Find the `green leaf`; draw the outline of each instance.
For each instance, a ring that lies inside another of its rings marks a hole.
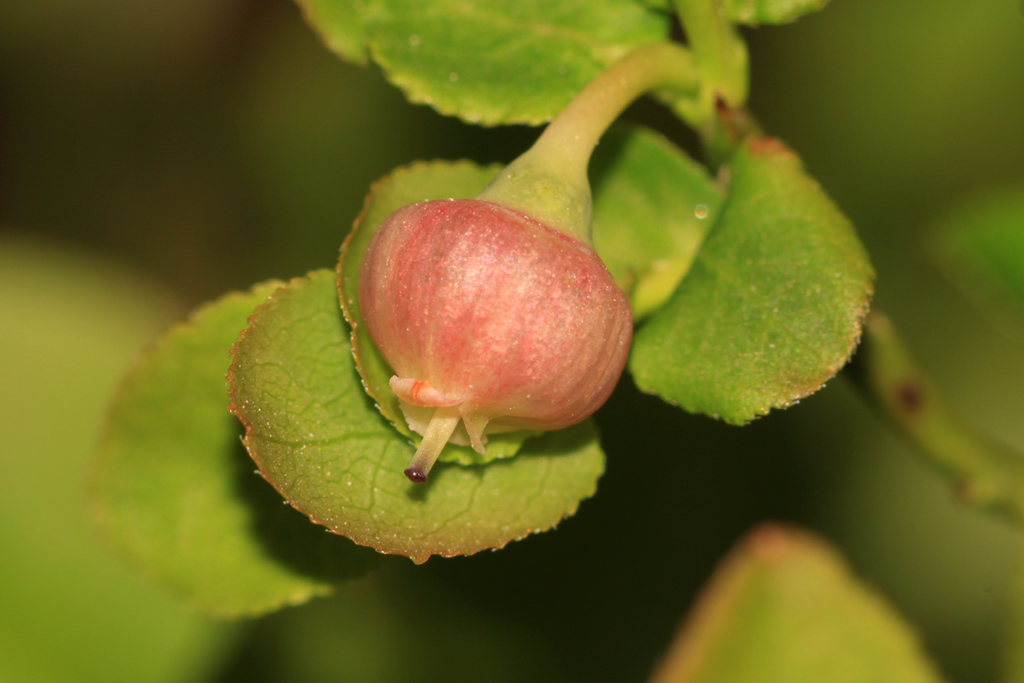
[[[730,20],[734,22],[748,25],[771,24],[781,24],[794,21],[807,14],[821,10],[828,4],[829,0],[724,0],[725,9]]]
[[[227,410],[228,396],[224,378],[229,362],[228,351],[254,308],[282,283],[267,282],[244,294],[230,294],[198,310],[188,321],[171,329],[130,373],[114,403],[98,456],[94,486],[94,501],[104,533],[123,554],[200,609],[223,616],[254,615],[331,592],[334,583],[364,574],[377,558],[341,539],[331,538],[296,513],[282,506],[279,498],[252,473],[252,466],[238,442],[239,427]]]
[[[822,683],[937,683],[942,680],[904,621],[877,595],[855,578],[835,550],[822,540],[804,532],[777,526],[762,526],[750,534],[721,565],[650,683]]]
[[[98,540],[89,516],[84,488],[97,430],[106,402],[133,356],[173,317],[172,299],[133,272],[78,251],[18,238],[0,229],[0,405],[0,450],[4,474],[0,481],[0,679],[6,683],[167,683],[207,679],[233,637],[234,629],[199,616],[139,577]]]
[[[629,294],[635,320],[642,319],[665,303],[689,269],[707,232],[717,217],[724,191],[711,178],[705,168],[663,137],[644,128],[615,128],[602,139],[591,164],[594,194],[593,231],[595,248],[621,288]]]
[[[934,251],[953,279],[965,292],[983,306],[1011,319],[1015,317],[1018,326],[1024,319],[1024,187],[1012,187],[977,198],[961,206],[942,221],[936,232]]]
[[[496,0],[470,3],[459,0],[356,0],[300,0],[308,17],[331,48],[347,59],[360,59],[362,54],[357,41],[364,40],[374,59],[411,102],[431,105],[444,115],[456,115],[466,121],[486,125],[521,123],[536,125],[551,119],[588,83],[606,67],[637,47],[667,39],[668,15],[631,0],[573,0],[554,3],[543,0]]]
[[[500,165],[481,167],[469,161],[454,162],[422,162],[398,169],[391,175],[374,184],[361,214],[343,246],[339,266],[344,313],[352,329],[351,338],[357,365],[365,387],[383,415],[402,433],[419,441],[420,437],[411,432],[401,411],[398,398],[390,389],[389,380],[395,374],[367,333],[362,318],[358,300],[359,268],[373,235],[388,216],[398,209],[413,203],[430,199],[471,198],[479,193],[501,169]],[[494,459],[515,455],[525,439],[537,433],[528,431],[489,435],[485,454],[478,454],[472,448],[449,443],[438,458],[443,462],[457,462],[466,465],[487,463]]]
[[[333,51],[345,60],[361,64],[367,64],[367,43],[369,36],[367,28],[376,16],[379,8],[385,5],[386,0],[297,0],[307,22],[316,29],[322,41]]]
[[[230,375],[233,412],[246,424],[245,445],[265,476],[297,508],[331,530],[383,552],[405,555],[420,563],[434,554],[449,556],[475,553],[553,526],[575,512],[580,500],[593,494],[605,461],[590,422],[531,440],[516,457],[477,467],[436,465],[427,484],[411,484],[403,473],[414,450],[382,417],[360,385],[349,346],[348,333],[339,308],[334,273],[319,270],[279,291],[250,318],[250,326],[236,345]]]
[[[873,270],[852,226],[804,170],[798,157],[777,140],[764,138],[748,141],[732,160],[730,193],[690,272],[667,304],[646,322],[635,337],[630,366],[638,386],[694,412],[702,412],[739,424],[791,403],[817,390],[845,364],[857,343],[872,291]]]

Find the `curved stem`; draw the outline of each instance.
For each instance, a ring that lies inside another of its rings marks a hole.
[[[531,151],[537,154],[557,155],[561,163],[572,164],[585,171],[592,153],[602,135],[631,103],[644,94],[653,90],[695,91],[699,84],[699,77],[690,54],[685,48],[671,43],[661,43],[637,49],[615,64],[589,84],[561,113],[546,129]]]
[[[590,243],[591,198],[587,172],[590,157],[600,138],[614,121],[635,99],[652,90],[670,90],[677,93],[697,92],[699,76],[688,51],[680,45],[661,43],[639,48],[609,68],[588,85],[558,116],[529,150],[513,162],[476,198],[502,204],[522,212],[547,225]]]

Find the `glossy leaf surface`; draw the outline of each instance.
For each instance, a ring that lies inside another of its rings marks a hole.
[[[341,539],[332,538],[284,505],[268,486],[253,474],[253,465],[238,443],[239,426],[227,410],[228,394],[224,377],[230,360],[228,352],[253,309],[282,283],[270,282],[255,287],[251,292],[230,294],[196,312],[188,321],[173,328],[151,349],[125,381],[110,414],[97,462],[94,497],[102,529],[121,553],[202,610],[225,616],[253,615],[331,592],[333,583],[363,574],[378,558]]]
[[[234,630],[191,612],[158,587],[144,581],[97,537],[86,498],[86,479],[104,407],[131,359],[174,315],[170,298],[137,274],[83,252],[0,232],[0,435],[4,475],[0,482],[0,536],[3,546],[0,568],[0,679],[6,683],[167,683],[204,679]]]
[[[359,0],[300,0],[308,18],[331,48],[347,59],[360,61],[366,48],[388,77],[412,102],[430,105],[443,114],[486,125],[521,123],[537,125],[551,119],[588,83],[606,67],[637,47],[667,39],[669,16],[631,0],[575,0],[553,3],[542,0],[504,0],[470,3],[457,0]]]
[[[669,302],[636,333],[630,367],[639,386],[693,412],[702,412],[735,423],[743,423],[814,392],[844,365],[856,345],[872,291],[873,269],[850,223],[805,171],[797,155],[774,139],[762,138],[747,142],[730,164],[731,183],[728,197],[692,268]]]
[[[420,563],[434,554],[449,556],[476,553],[551,527],[576,510],[580,500],[593,494],[605,462],[590,422],[530,440],[516,457],[479,467],[436,465],[427,484],[411,484],[403,473],[414,449],[379,413],[363,389],[352,358],[348,332],[339,307],[335,273],[319,270],[277,292],[250,320],[250,327],[236,345],[230,375],[233,412],[246,424],[245,444],[263,473],[295,507],[335,532],[385,553],[403,554]]]
[[[715,574],[650,683],[777,683],[818,683],[825,680],[836,683],[935,683],[942,680],[905,623],[884,600],[855,578],[836,551],[821,539],[800,531],[768,525],[753,531],[727,558]]]

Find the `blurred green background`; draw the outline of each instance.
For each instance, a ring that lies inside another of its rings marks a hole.
[[[475,129],[407,104],[376,70],[341,63],[321,45],[290,0],[40,0],[0,4],[0,463],[0,681],[311,681],[644,680],[718,559],[756,521],[780,518],[817,530],[840,545],[855,569],[919,627],[923,642],[952,681],[968,683],[995,679],[1019,537],[1015,530],[955,503],[943,481],[877,419],[843,377],[794,407],[741,429],[686,415],[623,384],[598,416],[610,462],[598,494],[556,530],[471,559],[432,560],[419,568],[399,558],[335,596],[253,622],[227,625],[194,615],[111,556],[91,534],[84,490],[90,452],[118,378],[160,329],[202,301],[271,277],[286,278],[331,264],[371,182],[397,165],[426,157],[508,162],[534,139],[533,129]],[[878,268],[876,303],[901,325],[913,349],[967,417],[996,437],[1024,450],[1024,342],[971,306],[928,259],[929,230],[948,212],[980,192],[1024,182],[1024,20],[1019,0],[835,1],[826,10],[790,26],[750,30],[754,111],[768,131],[787,141],[857,226]],[[653,104],[630,110],[691,148],[694,139]]]

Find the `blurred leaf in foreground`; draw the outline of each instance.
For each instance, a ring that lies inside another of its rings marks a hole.
[[[253,466],[238,443],[239,427],[228,411],[226,379],[230,349],[254,308],[282,284],[275,281],[255,286],[250,292],[229,294],[195,312],[189,320],[172,328],[146,355],[126,379],[111,411],[95,470],[94,499],[103,531],[123,554],[200,609],[226,617],[254,615],[331,592],[335,582],[359,576],[375,563],[375,557],[337,538],[331,538],[287,507],[253,473]]]
[[[0,483],[0,537],[4,541],[0,568],[0,680],[9,683],[152,683],[203,679],[231,631],[190,612],[160,590],[144,584],[98,541],[86,514],[85,473],[105,404],[130,359],[172,316],[172,305],[137,277],[87,256],[0,235],[0,447],[5,471]]]
[[[767,524],[752,531],[721,564],[650,683],[856,683],[937,683],[942,680],[904,621],[876,594],[856,579],[835,550],[822,540],[805,532]]]

